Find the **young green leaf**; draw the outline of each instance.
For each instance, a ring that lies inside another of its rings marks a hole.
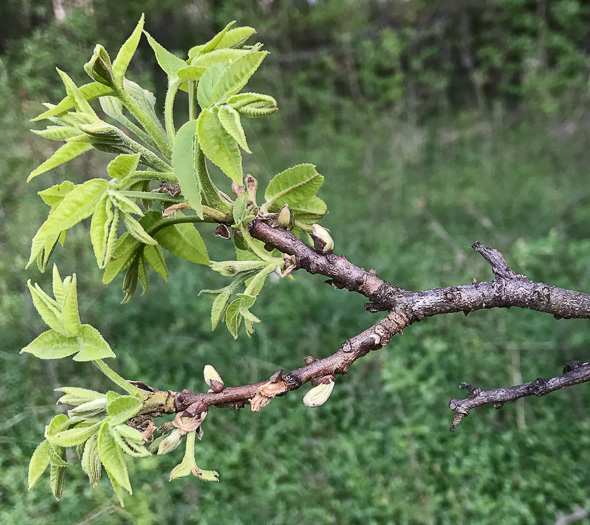
[[[142,434],[135,429],[125,424],[121,424],[111,428],[112,433],[115,440],[123,452],[134,457],[147,457],[152,454],[145,448]]]
[[[201,147],[206,156],[215,164],[220,167],[225,174],[235,181],[241,184],[243,175],[241,154],[237,143],[233,137],[224,129],[216,115],[210,110],[206,109],[201,112],[197,122],[197,127],[198,139]]]
[[[250,78],[258,68],[268,53],[266,52],[251,52],[232,62],[219,79],[212,91],[210,99],[210,103],[216,104],[226,98],[239,92],[247,83]]]
[[[218,111],[218,117],[223,127],[246,152],[251,153],[250,149],[248,147],[244,131],[241,122],[239,113],[229,105],[221,105]]]
[[[69,76],[64,72],[58,69],[57,68],[58,73],[63,81],[67,94],[73,98],[77,112],[91,116],[93,120],[98,121],[98,118],[95,113],[90,104],[80,90]]]
[[[73,97],[68,95],[57,104],[33,119],[31,121],[37,121],[45,119],[49,119],[54,116],[63,114],[75,107],[76,103]],[[83,97],[88,101],[96,98],[113,94],[112,88],[101,83],[97,82],[93,82],[79,87],[79,90]]]
[[[104,394],[91,390],[76,387],[62,387],[54,389],[65,394],[58,401],[58,403],[73,405],[78,405],[98,400],[103,400],[107,397]]]
[[[164,254],[161,246],[157,246],[147,245],[144,249],[144,255],[145,259],[152,268],[166,281],[168,281],[168,273],[165,262]],[[157,234],[156,237],[157,240]]]
[[[204,54],[213,51],[218,45],[222,40],[232,25],[236,23],[233,21],[226,25],[224,29],[216,35],[209,41],[206,44],[193,47],[189,51],[189,58],[192,58],[198,54]]]
[[[52,435],[48,435],[47,439],[52,445],[60,447],[71,447],[83,443],[94,434],[98,431],[102,422],[98,422],[89,426],[84,426],[80,425],[73,428],[58,432]]]
[[[65,477],[66,467],[56,466],[52,464],[50,468],[50,486],[53,494],[55,498],[59,501],[63,495],[63,491],[65,482]],[[63,457],[65,457],[65,450],[61,449]]]
[[[88,476],[91,484],[96,485],[100,479],[101,475],[101,469],[102,465],[98,448],[98,433],[94,433],[86,442],[81,460],[81,466],[83,470]]]
[[[60,305],[58,305],[56,301],[52,299],[37,285],[33,286],[30,280],[27,283],[35,308],[45,323],[51,328],[61,334],[68,335],[64,323]]]
[[[129,395],[121,396],[111,402],[108,403],[107,408],[108,415],[110,416],[109,421],[111,428],[124,423],[137,414],[143,406],[141,401],[136,397]]]
[[[35,450],[30,460],[28,474],[28,490],[32,489],[50,464],[49,448],[50,444],[45,440],[39,444]]]
[[[161,245],[164,248],[174,255],[181,258],[200,264],[208,265],[210,261],[208,256],[207,249],[200,234],[192,224],[182,224],[182,223],[166,227],[155,234],[155,238]]]
[[[117,209],[124,213],[131,213],[136,214],[140,216],[144,215],[141,209],[134,201],[123,195],[119,192],[115,190],[109,190],[109,196],[113,205],[115,205]]]
[[[91,144],[68,142],[62,146],[48,159],[30,173],[26,182],[30,182],[33,178],[77,157],[92,148]]]
[[[110,117],[120,123],[139,137],[145,142],[153,147],[157,147],[155,140],[124,115],[124,106],[121,100],[115,97],[109,96],[99,98],[99,100],[102,110]]]
[[[301,164],[288,169],[276,175],[270,182],[265,193],[266,202],[264,206],[268,209],[277,209],[287,203],[292,210],[298,206],[305,206],[308,201],[312,198],[322,185],[324,177],[317,172],[314,165],[310,164]]]
[[[129,233],[139,241],[144,244],[151,245],[158,245],[157,241],[147,233],[139,221],[134,218],[128,213],[123,213],[123,217],[124,223]]]
[[[226,311],[229,305],[231,294],[231,290],[226,290],[216,296],[213,302],[211,313],[211,319],[212,331],[215,330],[219,322],[225,320]]]
[[[132,492],[127,470],[122,451],[113,438],[107,419],[100,428],[98,435],[98,445],[100,458],[110,477],[116,481],[118,485],[124,488],[131,494]],[[112,486],[116,492],[115,485]]]
[[[52,329],[43,333],[20,351],[20,353],[30,353],[41,359],[58,359],[69,356],[81,350],[80,343],[76,337],[68,337],[63,335]]]
[[[81,348],[79,353],[72,359],[75,361],[91,361],[101,359],[117,357],[97,329],[87,324],[81,325],[81,332],[79,337],[81,340]]]
[[[176,72],[187,65],[185,61],[167,50],[156,41],[145,29],[144,31],[149,43],[153,50],[159,65],[165,71],[169,78],[176,78]]]
[[[141,243],[128,233],[126,231],[117,241],[114,251],[109,261],[106,266],[102,281],[106,286],[122,271],[129,266],[136,251],[141,245]]]
[[[72,137],[81,135],[80,131],[77,127],[69,126],[49,126],[44,130],[30,130],[34,133],[42,137],[47,139],[52,140],[64,141]]]
[[[27,267],[34,261],[37,256],[46,246],[46,240],[57,241],[51,237],[61,234],[62,231],[68,229],[89,216],[93,213],[103,197],[108,186],[108,181],[101,179],[93,179],[81,185],[77,186],[70,192],[65,197],[56,208],[54,208],[45,222],[39,229],[33,238],[31,254]]]
[[[73,274],[69,283],[67,278],[64,282],[63,313],[63,320],[68,336],[75,336],[80,332],[81,328],[78,309],[76,274]]]
[[[75,184],[67,180],[62,183],[51,187],[37,193],[48,206],[55,207],[65,198],[65,196],[75,188]]]
[[[234,203],[233,210],[232,210],[234,221],[237,225],[241,224],[244,219],[248,214],[247,206],[248,204],[248,194],[244,193],[238,197]]]
[[[278,109],[276,100],[271,96],[255,93],[242,93],[240,94],[234,95],[227,100],[227,104],[237,110],[240,115],[248,117],[261,117],[276,112]]]
[[[207,68],[200,80],[197,89],[197,100],[201,108],[204,109],[208,108],[211,104],[211,96],[214,88],[226,70],[229,68],[230,64],[224,62],[222,63],[216,63]]]
[[[175,175],[179,182],[183,194],[191,206],[199,217],[203,217],[201,197],[201,184],[196,172],[196,166],[195,151],[196,143],[197,121],[192,120],[184,124],[179,130],[175,138],[172,157],[172,162]]]
[[[126,71],[139,43],[143,29],[144,23],[144,16],[143,13],[136,27],[131,35],[128,39],[122,46],[113,64],[113,71],[115,79],[119,86],[123,86],[123,81]]]
[[[141,156],[139,152],[132,155],[120,155],[110,162],[107,169],[110,176],[117,179],[123,179],[135,173]]]
[[[55,263],[53,267],[52,280],[52,290],[56,301],[58,306],[63,305],[64,292],[64,288],[63,283],[60,276],[58,268]]]
[[[240,48],[252,35],[256,33],[256,30],[251,27],[245,26],[236,28],[230,30],[225,34],[217,45],[216,49],[229,48]]]
[[[250,52],[245,50],[231,49],[217,49],[207,54],[195,56],[190,62],[191,67],[208,68],[216,64],[224,63],[230,65],[228,64]]]
[[[109,195],[105,195],[97,206],[91,220],[90,233],[91,241],[99,269],[104,267],[106,263],[105,258],[111,223],[114,217],[112,204],[108,196]]]

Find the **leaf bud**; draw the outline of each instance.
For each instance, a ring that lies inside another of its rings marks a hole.
[[[314,224],[312,228],[312,232],[311,236],[314,242],[314,249],[318,252],[322,254],[331,253],[334,247],[334,242],[330,234],[329,230],[323,227],[318,224]]]
[[[241,93],[230,98],[227,103],[236,110],[243,116],[250,117],[261,117],[276,112],[278,109],[276,100],[272,97],[267,95],[255,93]]]
[[[212,262],[210,266],[211,269],[219,273],[223,276],[229,277],[233,277],[239,274],[259,271],[266,266],[266,263],[261,261],[223,261],[221,262]]]
[[[204,379],[208,386],[211,387],[211,381],[214,380],[223,384],[223,381],[219,374],[216,370],[212,365],[207,364],[204,368]]]
[[[172,451],[177,448],[181,441],[182,437],[181,430],[178,428],[174,428],[169,435],[160,442],[157,453],[158,455],[162,455]]]
[[[334,383],[333,379],[329,379],[327,383],[323,382],[314,387],[305,395],[303,399],[303,403],[308,407],[317,407],[323,405],[327,401],[331,394],[334,387]]]
[[[278,213],[277,218],[277,225],[281,228],[285,229],[289,227],[292,221],[292,217],[290,209],[287,203],[281,207]]]
[[[104,85],[111,86],[114,84],[114,78],[112,66],[110,58],[105,48],[101,45],[96,45],[93,55],[89,61],[84,66],[85,72],[94,80]]]

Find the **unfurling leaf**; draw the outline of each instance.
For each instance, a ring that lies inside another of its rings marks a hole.
[[[268,53],[266,52],[251,52],[232,62],[228,68],[223,73],[213,88],[211,95],[210,103],[215,104],[221,102],[226,98],[239,92],[247,83],[250,78],[258,68]]]
[[[252,118],[265,116],[276,112],[278,109],[276,100],[272,97],[267,95],[254,93],[243,93],[232,96],[227,100],[227,104],[236,110],[237,110],[240,115]]]
[[[88,476],[91,484],[95,485],[99,482],[101,475],[101,470],[102,466],[98,446],[98,433],[94,433],[86,442],[81,460],[81,465],[83,470]]]
[[[58,403],[73,405],[78,405],[98,400],[102,400],[106,399],[106,395],[95,391],[76,387],[61,387],[54,390],[65,393],[58,401]]]
[[[96,45],[93,55],[89,61],[84,66],[85,72],[94,80],[111,88],[114,84],[115,79],[114,77],[113,70],[110,58],[105,48],[101,45]]]
[[[96,422],[95,424],[87,426],[79,425],[73,428],[60,431],[52,435],[46,435],[47,439],[51,445],[62,447],[71,447],[83,443],[91,436],[97,432],[101,424],[100,422]]]
[[[134,218],[128,213],[123,213],[123,217],[124,223],[129,233],[136,239],[142,243],[148,245],[157,245],[158,242],[146,232],[141,223]]]
[[[142,409],[142,402],[137,398],[130,395],[121,396],[108,403],[107,410],[110,417],[109,424],[112,427],[119,425],[124,423],[137,414]]]

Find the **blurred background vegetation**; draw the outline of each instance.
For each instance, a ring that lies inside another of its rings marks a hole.
[[[583,0],[284,0],[115,0],[4,0],[0,5],[0,219],[0,513],[1,524],[160,523],[532,524],[551,523],[579,508],[590,510],[590,392],[587,385],[493,410],[481,407],[451,435],[448,399],[461,396],[460,380],[489,389],[557,374],[567,359],[588,359],[588,321],[560,321],[531,311],[486,311],[424,320],[383,350],[360,361],[338,382],[329,403],[317,410],[305,409],[297,392],[271,404],[259,414],[215,410],[209,417],[197,451],[198,464],[221,472],[220,484],[203,484],[189,477],[169,484],[166,477],[182,453],[132,462],[131,474],[135,492],[120,509],[106,481],[92,489],[78,466],[70,476],[62,502],[53,501],[45,479],[30,494],[26,490],[26,467],[46,423],[56,410],[53,388],[61,386],[111,387],[92,367],[68,361],[43,362],[17,352],[43,329],[26,290],[27,277],[47,286],[49,276],[23,270],[32,237],[47,211],[35,192],[66,178],[78,182],[102,174],[109,156],[96,153],[25,184],[26,174],[56,147],[30,133],[30,119],[42,110],[41,101],[59,101],[63,92],[55,66],[84,82],[83,66],[98,41],[113,54],[145,11],[148,29],[164,46],[180,52],[207,40],[230,20],[255,27],[271,55],[251,82],[253,88],[277,97],[280,113],[251,123],[247,132],[253,153],[245,167],[265,185],[272,175],[299,162],[313,162],[327,178],[322,193],[331,211],[323,224],[332,230],[338,252],[394,283],[413,290],[490,279],[490,269],[469,247],[478,239],[501,250],[513,268],[536,280],[588,291],[590,275],[590,192],[587,184],[590,161],[590,7]],[[54,257],[63,274],[78,271],[82,319],[100,329],[120,357],[114,365],[126,378],[140,379],[159,388],[203,390],[202,366],[211,362],[229,385],[261,380],[277,370],[300,367],[305,355],[325,356],[377,319],[362,309],[362,298],[324,286],[318,277],[298,274],[296,282],[279,282],[264,292],[254,312],[264,320],[253,338],[234,341],[225,330],[209,333],[208,300],[196,294],[220,281],[203,267],[170,260],[172,282],[154,282],[148,294],[122,306],[119,280],[104,289],[84,228],[78,228]],[[132,78],[163,96],[164,78],[144,40],[132,65]],[[222,242],[204,231],[214,259],[223,256]]]

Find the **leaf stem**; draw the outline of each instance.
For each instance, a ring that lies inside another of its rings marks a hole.
[[[148,394],[148,392],[144,392],[131,384],[117,373],[101,359],[93,360],[94,363],[100,371],[121,388],[130,394],[137,397],[142,398],[146,397]]]
[[[177,183],[177,180],[173,172],[144,171],[136,171],[133,175],[129,180],[131,184],[138,181],[145,180],[151,180],[170,183]]]
[[[120,191],[119,193],[127,197],[134,199],[151,200],[178,203],[186,201],[184,198],[177,196],[173,196],[163,193],[148,192],[138,191]]]
[[[194,120],[196,117],[195,93],[195,81],[189,81],[188,84],[189,107],[189,120]]]
[[[180,80],[170,84],[166,95],[165,102],[165,107],[164,111],[165,115],[165,122],[166,132],[168,136],[170,141],[173,141],[175,136],[174,118],[173,113],[174,100],[177,92],[181,84]]]

